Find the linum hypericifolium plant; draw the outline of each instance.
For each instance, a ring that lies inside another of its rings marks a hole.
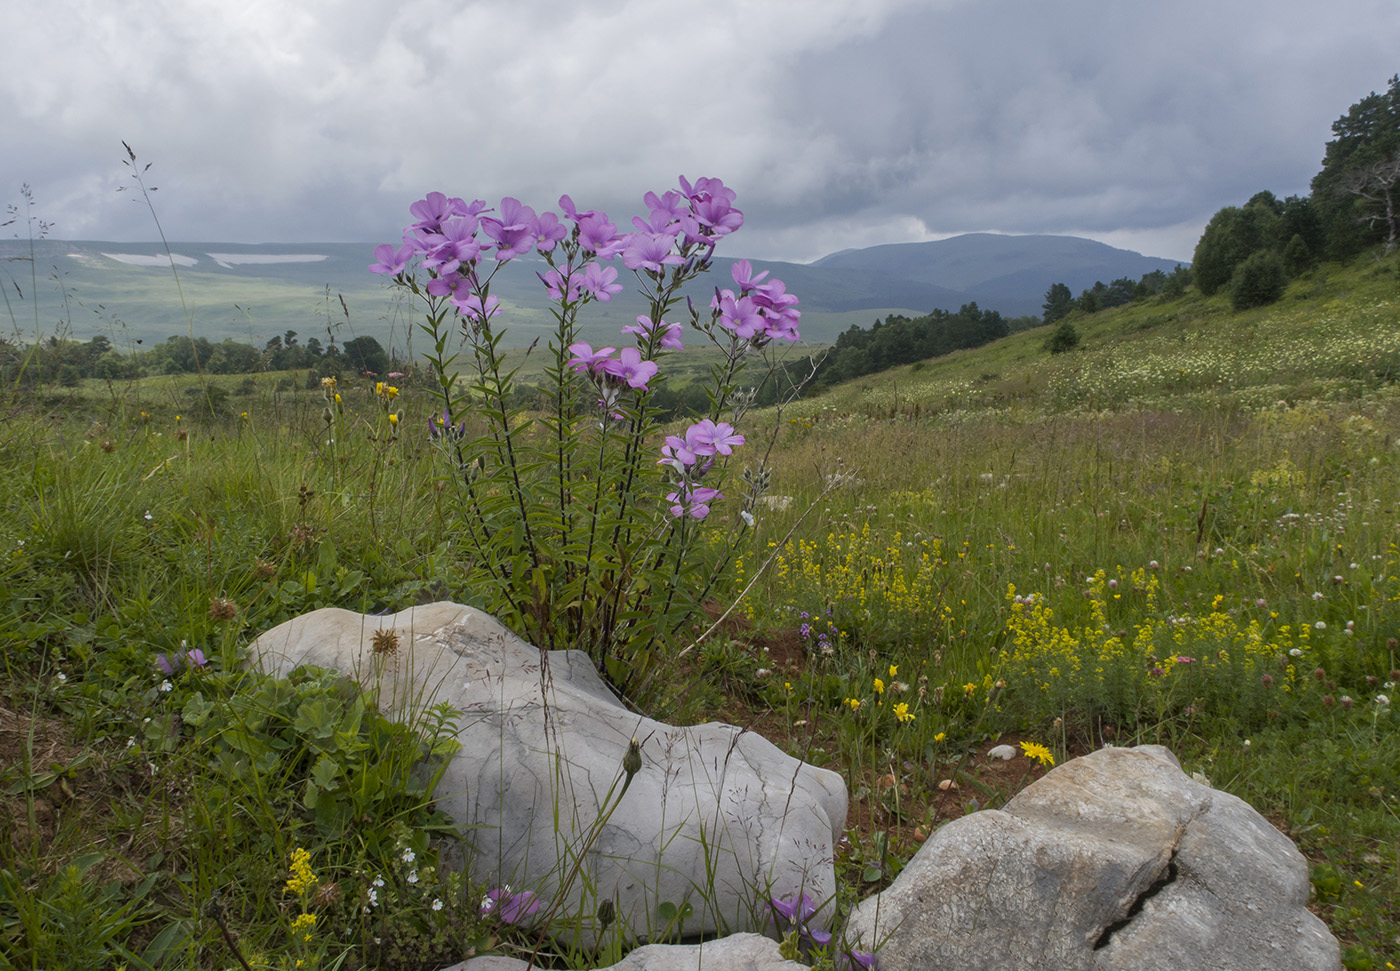
[[[768,477],[760,462],[737,489],[742,495],[726,498],[728,459],[748,439],[736,429],[754,395],[739,384],[749,361],[759,358],[773,377],[775,342],[798,340],[797,298],[742,260],[733,267],[734,289],[716,289],[706,314],[690,304],[679,314],[682,286],[709,270],[716,246],[744,222],[733,192],[717,179],[682,180],[678,190],[645,194],[646,217],[634,217],[635,232],[622,233],[604,212],[577,209],[567,194],[558,200],[562,217],[505,198],[495,208],[434,192],[413,204],[402,245],[380,245],[372,271],[388,275],[422,302],[441,413],[429,427],[450,462],[475,578],[489,591],[489,607],[538,647],[585,649],[624,690],[639,689],[656,669],[660,648],[680,635],[731,562],[731,553],[753,525],[753,508]],[[514,396],[516,372],[503,353],[502,307],[490,286],[503,263],[531,252],[541,256],[549,269],[537,275],[550,300],[555,326],[548,345],[542,409],[529,411]],[[723,353],[709,375],[709,415],[678,434],[664,436],[651,396],[666,376],[665,358],[683,345],[678,315]],[[634,346],[595,348],[579,340],[579,312],[622,291],[615,262],[634,273],[649,306],[624,332]]]

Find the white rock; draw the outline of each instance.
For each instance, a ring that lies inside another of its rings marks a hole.
[[[561,915],[584,914],[582,941],[591,942],[591,916],[602,898],[615,898],[618,919],[633,938],[645,939],[659,930],[655,916],[661,903],[691,904],[694,914],[682,927],[685,935],[727,933],[765,926],[767,897],[828,899],[834,892],[834,846],[844,827],[848,799],[842,777],[792,758],[758,735],[717,723],[678,729],[634,714],[617,701],[582,651],[539,651],[484,613],[455,603],[436,603],[381,617],[326,607],[263,633],[250,648],[250,657],[269,673],[285,674],[301,664],[339,670],[380,691],[381,707],[404,721],[443,701],[459,712],[461,749],[447,765],[435,798],[477,848],[466,861],[476,882],[538,892],[549,908],[580,852],[585,855],[581,873],[569,885]],[[631,738],[640,739],[644,766],[595,841],[586,846]],[[374,654],[372,637],[380,630],[396,632],[399,648],[392,654]]]
[[[1063,764],[1020,793],[1001,811],[982,811],[947,824],[928,840],[887,890],[859,904],[846,926],[847,939],[866,951],[878,944],[881,971],[952,967],[967,971],[1040,968],[1062,971],[1147,971],[1151,969],[1230,969],[1234,971],[1340,971],[1339,945],[1321,921],[1307,910],[1309,882],[1307,863],[1291,842],[1243,801],[1190,780],[1165,748],[1105,749]]]
[[[1008,744],[1000,744],[988,750],[987,757],[991,759],[1009,760],[1015,757],[1017,753],[1016,747]]]

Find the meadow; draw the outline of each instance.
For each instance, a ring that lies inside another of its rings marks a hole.
[[[1004,802],[1055,763],[1104,745],[1167,744],[1189,772],[1247,800],[1296,841],[1313,866],[1314,907],[1342,942],[1349,969],[1400,964],[1400,726],[1391,703],[1400,671],[1400,266],[1395,257],[1309,272],[1275,306],[1241,313],[1194,293],[1072,319],[1083,340],[1073,353],[1049,355],[1043,330],[852,382],[748,422],[780,422],[755,531],[710,605],[719,625],[695,624],[631,701],[654,717],[685,724],[719,718],[755,729],[797,756],[844,773],[852,794],[841,906],[884,886],[941,822]],[[0,416],[0,629],[5,667],[0,692],[0,967],[438,967],[473,953],[529,953],[536,939],[480,911],[483,892],[438,862],[450,829],[413,765],[423,753],[450,749],[451,714],[397,726],[333,678],[310,670],[282,682],[243,671],[245,645],[262,630],[322,605],[375,613],[442,599],[481,604],[427,425],[441,407],[410,375],[401,381],[401,419],[390,426],[370,378],[343,377],[344,432],[328,435],[325,390],[302,374],[266,374],[232,390],[217,410],[194,382],[165,378],[9,397]],[[548,951],[557,966],[589,966],[587,955]],[[1007,741],[1024,753],[1004,763],[986,754]]]

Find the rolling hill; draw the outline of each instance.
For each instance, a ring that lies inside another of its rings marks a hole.
[[[0,240],[0,280],[6,295],[7,328],[23,340],[65,333],[80,340],[106,333],[119,348],[190,332],[216,341],[228,338],[261,346],[268,338],[292,329],[305,337],[330,335],[340,341],[367,334],[411,352],[415,315],[380,278],[367,272],[374,244],[282,244],[176,243],[171,248],[180,278],[178,288],[166,252],[160,244],[49,240],[35,241],[32,268],[28,240]],[[971,300],[1010,317],[1038,313],[1049,285],[1062,281],[1076,292],[1101,281],[1175,268],[1177,264],[1075,237],[972,234],[929,243],[893,244],[836,253],[810,264],[756,261],[801,297],[806,340],[825,344],[852,324],[866,325],[892,311],[916,317],[935,309],[955,310]],[[521,259],[502,266],[493,288],[509,316],[511,345],[524,345],[550,330],[551,317],[535,272],[545,269],[540,259]],[[609,341],[644,308],[640,296],[629,290],[610,302],[589,308],[582,332],[584,339]],[[728,286],[733,258],[720,258],[713,273],[687,290],[697,304],[706,304],[715,286]]]

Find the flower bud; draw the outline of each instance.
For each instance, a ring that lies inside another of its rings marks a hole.
[[[634,736],[631,741],[622,759],[622,768],[628,779],[634,776],[642,767],[642,758],[639,740]]]

